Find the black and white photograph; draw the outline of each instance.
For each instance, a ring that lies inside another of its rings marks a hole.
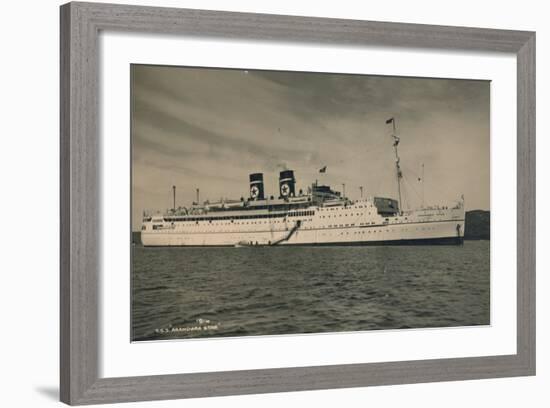
[[[2,252],[3,389],[1,407],[108,406],[130,408],[202,408],[359,407],[408,408],[521,407],[546,408],[550,378],[550,298],[544,289],[550,285],[549,220],[545,213],[550,124],[543,114],[550,109],[547,74],[550,60],[550,27],[543,2],[465,1],[445,7],[433,0],[381,2],[330,2],[230,0],[94,0],[87,2],[5,2],[3,25],[3,100],[2,212],[5,216]]]
[[[490,325],[490,81],[459,79],[423,78],[167,66],[131,65],[132,214],[132,341],[341,332]]]

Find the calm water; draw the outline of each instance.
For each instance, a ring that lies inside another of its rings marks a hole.
[[[466,241],[463,246],[339,247],[179,248],[146,248],[139,246],[133,247],[132,308],[133,339],[137,340],[327,332],[385,329],[485,325],[490,323],[489,307],[490,293],[489,241]]]

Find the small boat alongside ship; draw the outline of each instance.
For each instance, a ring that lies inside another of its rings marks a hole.
[[[279,173],[279,197],[265,195],[263,173],[249,174],[249,197],[241,200],[225,200],[199,203],[199,198],[188,208],[175,208],[175,186],[174,188],[174,207],[163,214],[144,214],[141,235],[143,246],[187,246],[228,246],[233,247],[307,245],[371,245],[462,244],[464,237],[465,208],[463,195],[454,206],[431,206],[409,209],[401,209],[401,180],[403,176],[398,153],[399,138],[396,133],[394,118],[385,122],[393,126],[392,136],[395,159],[398,198],[377,197],[355,200],[348,199],[344,193],[333,189],[329,186],[312,183],[305,192],[296,188],[296,178],[293,170],[284,170]]]

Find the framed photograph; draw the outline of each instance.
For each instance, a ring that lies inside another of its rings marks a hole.
[[[88,3],[70,3],[61,7],[61,400],[72,405],[535,375],[535,33],[528,32]]]

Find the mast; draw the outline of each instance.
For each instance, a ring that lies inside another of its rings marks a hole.
[[[174,185],[172,186],[173,194],[173,210],[175,213],[176,207],[176,186]]]
[[[386,124],[392,123],[392,137],[394,140],[393,144],[395,156],[396,169],[396,173],[398,192],[398,201],[399,213],[402,214],[401,201],[402,201],[401,196],[401,191],[400,184],[402,176],[402,172],[400,166],[400,159],[398,153],[398,146],[400,139],[397,135],[396,128],[396,122],[394,117],[386,120]]]
[[[421,176],[422,192],[422,201],[421,206],[423,209],[424,205],[424,185],[425,181],[424,174],[424,163],[422,163],[422,172]]]

